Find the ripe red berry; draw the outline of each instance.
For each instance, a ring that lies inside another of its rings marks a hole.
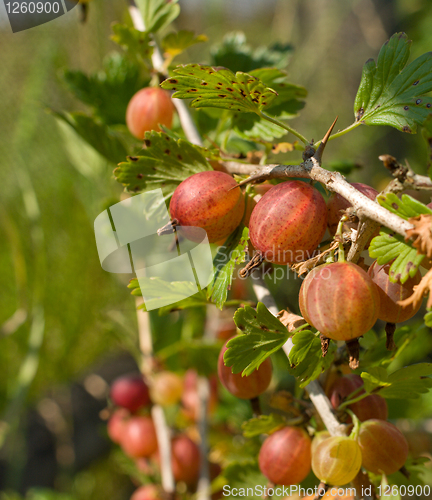
[[[348,483],[353,480],[361,468],[362,458],[360,448],[356,440],[344,436],[334,436],[322,441],[314,450],[312,457],[312,470],[319,480],[331,485],[343,485]]]
[[[330,234],[333,236],[336,232],[339,221],[342,215],[341,211],[345,210],[352,205],[351,203],[337,193],[333,193],[330,197],[327,203],[328,227]],[[379,194],[377,190],[365,184],[359,183],[351,183],[351,185],[363,194],[372,200],[375,200],[376,196]],[[358,224],[346,222],[344,225],[344,232],[351,228],[356,229]]]
[[[389,276],[390,263],[383,265],[379,265],[375,260],[370,267],[368,273],[378,288],[380,296],[380,305],[378,318],[389,323],[398,323],[406,321],[414,316],[421,306],[420,301],[415,308],[413,304],[405,307],[400,306],[396,301],[401,301],[412,295],[413,291],[413,287],[419,284],[421,280],[421,275],[418,271],[415,276],[409,278],[403,285],[399,282],[394,283],[390,281]]]
[[[124,433],[126,425],[127,420],[130,416],[129,411],[124,408],[121,408],[114,411],[114,412],[109,419],[107,425],[107,431],[110,438],[113,442],[117,443],[121,443]]]
[[[188,239],[199,242],[203,240],[201,231],[194,228],[203,228],[207,233],[209,242],[213,243],[222,240],[231,234],[241,222],[245,208],[244,197],[241,191],[233,177],[223,172],[211,171],[196,173],[185,180],[176,188],[170,203],[170,209],[171,217],[178,220],[180,226],[184,226],[182,232]]]
[[[127,375],[118,378],[112,383],[111,388],[110,396],[114,404],[128,409],[129,411],[134,412],[140,408],[149,404],[150,400],[149,391],[147,386],[140,375]]]
[[[337,262],[331,264],[320,266],[310,273],[302,284],[299,297],[299,304],[302,314],[306,321],[330,339],[348,341],[363,335],[371,328],[377,320],[380,302],[378,289],[366,272],[358,266],[349,262]]]
[[[133,96],[128,105],[126,113],[126,123],[128,128],[132,135],[142,140],[146,131],[152,131],[150,130],[160,131],[159,123],[171,129],[174,110],[174,106],[171,99],[170,93],[158,87],[148,87],[140,90]]]
[[[304,260],[312,256],[312,252],[316,249],[322,238],[326,229],[327,218],[325,201],[320,193],[310,185],[300,181],[289,181],[274,186],[261,198],[252,212],[249,225],[250,231],[250,238],[253,245],[264,256],[265,260],[279,264],[287,264]]]
[[[358,418],[361,422],[371,419],[375,419],[386,420],[388,416],[388,407],[385,399],[377,394],[367,396],[363,399],[348,406],[348,407]],[[342,402],[354,391],[364,385],[362,378],[358,375],[352,374],[338,378],[329,389],[329,398],[332,404],[333,408],[337,409]],[[357,397],[365,392],[365,391],[356,392]]]
[[[258,369],[254,371],[251,375],[243,377],[241,373],[232,374],[232,367],[225,366],[223,358],[224,354],[227,349],[226,343],[219,354],[218,365],[218,373],[219,379],[223,386],[233,395],[241,399],[251,399],[259,396],[267,389],[271,381],[272,375],[272,366],[270,358],[268,358],[262,363]]]
[[[293,485],[303,481],[309,473],[311,468],[311,441],[308,435],[303,429],[296,427],[286,427],[271,434],[264,442],[261,448],[258,459],[261,472],[272,482],[279,485]]]
[[[362,455],[362,464],[365,469],[376,474],[384,473],[388,475],[392,474],[397,471],[404,465],[407,458],[409,449],[408,444],[404,436],[397,427],[390,423],[385,421],[375,419],[371,419],[361,424],[358,440]]]
[[[142,457],[147,457],[153,454],[157,449],[157,438],[155,428],[152,420],[150,417],[138,416],[132,416],[126,423],[123,436],[121,441],[121,445],[125,453],[130,456],[135,458]]]
[[[197,445],[187,435],[179,435],[172,440],[172,447],[171,451],[172,455],[172,468],[174,477],[176,481],[183,481],[187,484],[193,484],[198,479],[200,470],[200,451]]]
[[[164,497],[159,489],[156,485],[149,484],[139,487],[133,494],[129,500],[163,500]]]

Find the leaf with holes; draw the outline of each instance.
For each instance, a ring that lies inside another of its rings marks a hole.
[[[164,132],[146,132],[144,142],[146,146],[139,157],[127,157],[127,162],[121,163],[114,171],[115,179],[125,186],[128,191],[135,192],[150,191],[161,187],[167,199],[171,196],[178,184],[193,174],[212,169],[204,155],[204,149],[193,145],[187,141],[180,139],[174,139]]]
[[[280,349],[289,337],[288,331],[284,325],[268,311],[264,304],[258,303],[256,310],[249,306],[237,310],[234,316],[234,320],[237,326],[244,334],[230,340],[227,344],[228,348],[224,355],[224,361],[226,366],[232,366],[232,372],[237,373],[242,372],[243,376],[249,375],[256,369],[273,353]]]
[[[364,66],[361,80],[354,105],[354,114],[357,122],[361,122],[369,125],[389,125],[403,132],[415,133],[418,125],[422,124],[431,113],[432,109],[432,98],[424,96],[432,90],[432,52],[426,53],[407,65],[411,43],[405,33],[396,33],[381,48],[376,65],[373,59],[368,60]]]
[[[250,72],[251,75],[259,79],[267,86],[275,90],[278,94],[278,98],[270,104],[265,113],[281,120],[291,119],[296,117],[305,104],[303,100],[307,95],[307,90],[303,87],[295,85],[289,82],[286,73],[275,68],[262,68]],[[236,113],[233,118],[233,126],[235,131],[241,136],[250,139],[264,140],[270,142],[285,135],[288,132],[283,128],[258,116],[252,114]]]
[[[249,74],[240,72],[234,73],[228,69],[194,64],[190,64],[177,67],[174,71],[174,75],[166,80],[161,84],[162,88],[175,91],[172,97],[183,99],[194,99],[190,105],[195,108],[206,107],[213,107],[244,112],[252,112],[259,115],[261,110],[269,106],[277,96],[277,92],[267,86],[259,79]]]
[[[162,41],[162,50],[172,58],[176,57],[189,47],[199,43],[205,42],[209,39],[204,35],[195,35],[195,33],[191,31],[185,30],[181,30],[177,32],[173,32],[166,35]]]

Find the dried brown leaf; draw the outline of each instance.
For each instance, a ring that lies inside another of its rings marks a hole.
[[[414,291],[412,295],[406,299],[401,301],[398,301],[397,304],[403,307],[410,306],[408,305],[413,304],[414,308],[422,301],[424,296],[426,296],[429,292],[429,297],[427,303],[427,309],[430,309],[432,306],[432,296],[430,293],[432,289],[432,268],[426,274],[418,285],[414,287]]]
[[[293,151],[295,146],[294,145],[293,143],[283,142],[282,142],[273,146],[272,153],[276,154],[281,153],[285,153]]]
[[[291,312],[292,311],[288,310],[282,310],[279,312],[277,317],[283,325],[287,327],[287,328],[290,333],[301,326],[307,323],[304,318]]]
[[[326,257],[333,251],[338,248],[338,242],[334,241],[327,249],[323,251],[319,254],[306,261],[300,262],[292,265],[290,269],[294,271],[300,276],[311,271],[315,267],[325,262]]]
[[[430,258],[432,257],[432,215],[426,214],[428,215],[423,214],[409,219],[409,222],[414,225],[414,229],[411,229],[406,232],[406,240],[412,238],[416,238],[412,244],[419,252],[426,255]]]

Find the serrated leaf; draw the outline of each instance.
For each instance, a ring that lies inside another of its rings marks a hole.
[[[264,304],[258,303],[256,310],[249,306],[237,310],[234,316],[234,320],[237,326],[244,334],[230,340],[227,345],[228,348],[224,355],[224,361],[226,366],[232,366],[232,373],[237,373],[242,372],[243,376],[249,375],[260,366],[263,361],[283,346],[289,336],[288,331],[284,325],[268,311]]]
[[[105,123],[109,125],[120,124],[125,124],[125,111],[130,100],[137,91],[149,84],[150,76],[143,73],[137,65],[132,62],[124,55],[115,53],[106,58],[104,62],[104,70],[95,74],[87,75],[80,71],[66,70],[63,74],[63,79],[69,90],[80,100],[93,108],[96,115]]]
[[[258,68],[267,67],[285,68],[288,64],[289,58],[293,50],[292,45],[276,43],[270,46],[252,47],[246,42],[246,38],[244,32],[236,31],[237,32],[227,33],[220,44],[212,48],[211,53],[213,59],[214,65],[226,67],[234,71],[241,71],[248,72]]]
[[[166,132],[145,132],[145,139],[146,149],[142,151],[140,156],[127,158],[127,162],[121,163],[114,171],[115,179],[132,192],[149,191],[161,187],[166,198],[170,197],[179,183],[195,173],[211,170],[210,165],[202,153],[203,149],[195,146],[187,141],[180,139],[176,140],[171,138]]]
[[[406,282],[409,277],[414,277],[417,272],[419,266],[425,256],[422,254],[418,254],[416,249],[411,246],[401,235],[391,232],[388,228],[384,228],[380,231],[380,235],[372,239],[369,248],[369,256],[377,259],[378,264],[385,264],[394,260],[390,267],[389,274],[390,281],[395,282],[399,280],[402,284]]]
[[[140,10],[143,17],[145,28],[147,32],[155,33],[168,25],[176,19],[180,12],[180,8],[178,4],[178,0],[135,0]]]
[[[224,492],[224,498],[231,499],[238,499],[238,493],[243,487],[246,497],[246,492],[249,488],[253,494],[247,497],[253,500],[262,500],[262,495],[259,494],[259,490],[258,485],[263,487],[268,484],[268,480],[260,471],[256,461],[251,461],[247,462],[236,462],[232,463],[225,468],[222,474],[230,488],[226,495]],[[233,495],[229,493],[233,491]]]
[[[292,84],[288,81],[286,73],[275,68],[264,68],[255,70],[250,72],[251,75],[261,80],[266,86],[270,87],[278,93],[278,98],[271,104],[267,108],[266,113],[281,120],[291,119],[297,116],[299,111],[304,107],[305,103],[301,100],[307,96],[306,88]],[[233,128],[239,135],[248,139],[250,138],[272,142],[276,138],[280,138],[288,132],[283,128],[260,117],[253,114],[236,113],[233,118]]]
[[[432,386],[432,378],[429,377],[432,375],[432,363],[418,363],[402,368],[388,375],[384,367],[371,367],[368,372],[363,372],[361,375],[364,381],[365,390],[369,393],[377,393],[383,397],[390,399],[417,399],[422,394],[427,393]]]
[[[246,73],[239,72],[235,73],[225,68],[220,68],[195,64],[189,64],[176,67],[173,77],[167,79],[161,84],[162,88],[175,91],[173,98],[188,99],[193,98],[191,106],[196,108],[207,107],[212,107],[259,114],[261,110],[269,106],[278,94],[272,89],[267,87],[258,79]]]
[[[112,25],[113,34],[110,38],[120,46],[134,59],[145,62],[150,61],[153,51],[153,46],[150,44],[151,38],[149,33],[140,31],[132,27],[118,23]]]
[[[432,90],[432,52],[424,54],[406,66],[409,56],[411,43],[405,33],[396,33],[381,48],[376,65],[371,59],[366,62],[364,66],[361,80],[354,104],[354,113],[356,120],[369,125],[389,125],[407,133],[415,133],[417,125],[421,125],[431,113],[432,99],[424,95]]]
[[[126,148],[120,138],[119,134],[105,124],[97,122],[93,117],[80,113],[68,113],[61,111],[51,111],[52,114],[59,120],[73,128],[78,135],[110,162],[117,164],[124,159],[127,154]]]
[[[416,485],[414,486],[428,484],[425,480],[425,475],[429,472],[430,475],[430,458],[424,457],[418,457],[414,458],[410,458],[405,462],[404,467],[409,475],[409,479],[403,474],[399,471],[389,476],[390,483],[398,486],[405,485],[405,486]]]
[[[225,243],[225,244],[219,247],[216,255],[213,261],[214,271],[214,278],[212,283],[208,286],[207,293],[207,297],[221,309],[226,301],[229,289],[232,283],[232,277],[236,265],[245,261],[245,252],[248,240],[249,229],[240,225],[231,235]]]
[[[289,357],[290,366],[289,373],[297,378],[301,388],[305,387],[308,383],[316,379],[324,371],[330,366],[333,361],[335,349],[335,345],[331,343],[326,356],[322,357],[321,342],[318,336],[308,330],[304,330],[294,334],[292,338],[293,342],[293,346],[290,352]]]
[[[379,195],[377,198],[378,203],[383,207],[402,218],[406,220],[412,217],[415,217],[421,214],[432,214],[432,210],[422,203],[408,195],[404,194],[399,198],[395,193],[388,193],[385,195]]]
[[[191,31],[185,30],[181,30],[179,31],[170,33],[163,38],[162,43],[162,48],[164,52],[168,54],[173,58],[180,54],[189,47],[199,43],[205,42],[209,39],[204,35],[195,35],[195,33]]]
[[[269,415],[261,415],[257,418],[253,418],[243,423],[242,426],[243,436],[247,438],[251,438],[263,434],[270,434],[283,427],[286,425],[284,418],[278,414],[271,414]]]

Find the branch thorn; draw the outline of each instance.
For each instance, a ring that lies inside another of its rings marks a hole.
[[[323,154],[325,147],[334,127],[338,119],[338,116],[337,116],[327,132],[321,142],[314,156],[319,161],[317,162],[321,163],[322,154]]]

